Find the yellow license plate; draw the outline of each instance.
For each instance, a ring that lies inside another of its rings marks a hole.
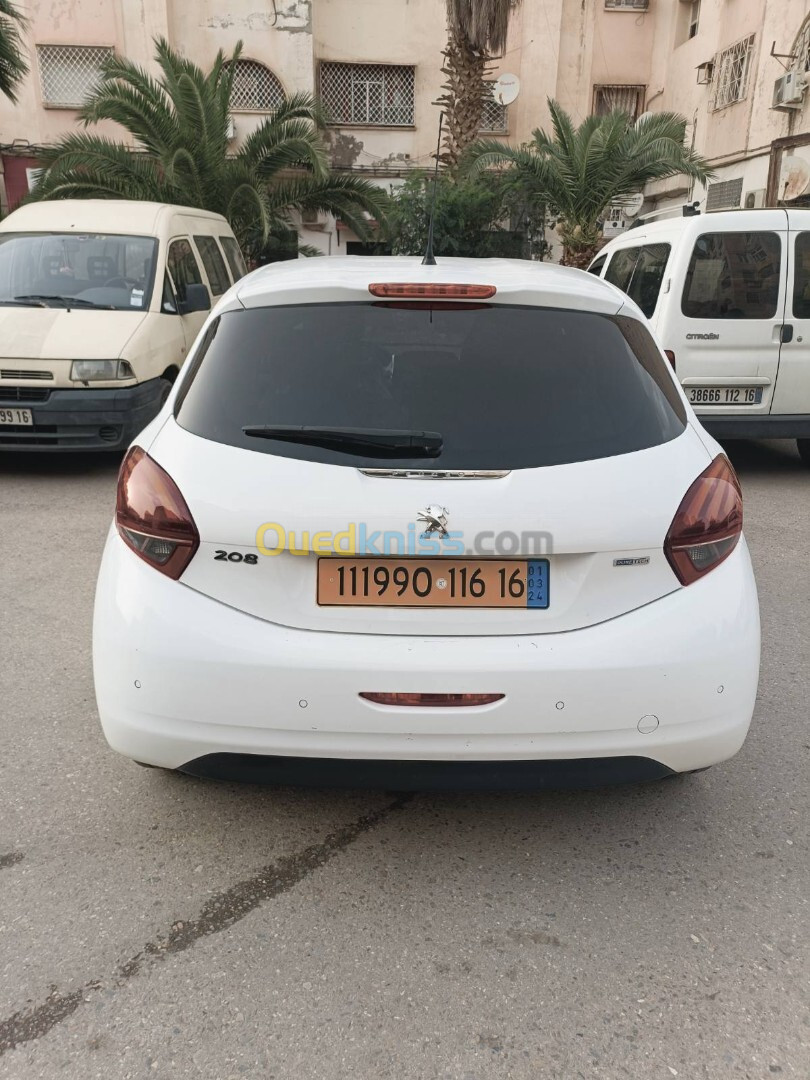
[[[327,557],[317,559],[317,601],[319,605],[430,607],[531,608],[547,608],[549,604],[549,563],[547,559],[509,560],[468,560],[400,558],[359,558],[347,559]]]

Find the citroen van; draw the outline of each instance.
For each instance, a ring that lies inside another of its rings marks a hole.
[[[810,209],[773,208],[714,212],[647,221],[608,242],[588,268],[629,295],[647,316],[673,363],[687,397],[705,427],[717,438],[795,438],[803,461],[810,466]]]
[[[68,450],[111,450],[124,447],[158,413],[213,302],[247,271],[238,244],[224,217],[198,209],[144,202],[108,200],[64,200],[34,203],[19,208],[0,223],[0,450],[25,451]]]

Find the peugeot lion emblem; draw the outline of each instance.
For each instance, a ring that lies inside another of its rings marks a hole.
[[[446,530],[448,512],[446,508],[439,505],[430,505],[424,509],[418,512],[417,521],[425,525],[424,531],[422,535],[428,537],[435,534],[441,537],[447,536],[447,528]]]

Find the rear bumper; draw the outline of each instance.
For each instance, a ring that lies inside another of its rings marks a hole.
[[[29,408],[33,415],[33,426],[0,426],[0,450],[17,451],[65,451],[112,450],[125,448],[158,412],[166,395],[167,383],[159,378],[121,389],[95,389],[85,388],[48,390],[45,400],[33,397],[44,392],[38,388],[32,388],[31,401],[25,398],[25,388],[19,388],[19,399],[13,402],[13,408]]]
[[[753,416],[743,415],[734,415],[714,416],[704,413],[696,413],[701,424],[714,438],[766,439],[801,438],[810,437],[810,414],[797,414],[793,415],[779,414]]]
[[[100,571],[94,622],[94,672],[101,723],[110,746],[127,756],[153,765],[217,775],[216,768],[244,766],[277,778],[273,762],[197,762],[209,755],[251,755],[291,759],[310,758],[376,762],[556,762],[561,769],[567,759],[610,759],[622,779],[626,758],[645,758],[657,769],[688,772],[733,756],[745,738],[753,710],[759,670],[759,622],[756,590],[745,543],[706,579],[620,617],[583,630],[557,634],[448,637],[401,636],[305,631],[272,624],[237,611],[166,578],[144,564],[111,532]],[[507,695],[499,702],[479,708],[402,708],[376,705],[357,696],[364,691],[495,692]]]

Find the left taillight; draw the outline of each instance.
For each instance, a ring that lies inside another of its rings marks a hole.
[[[689,585],[720,565],[733,551],[742,535],[743,511],[741,489],[736,473],[727,458],[722,454],[717,456],[711,464],[692,484],[683,499],[668,532],[663,549],[673,570],[683,585]]]
[[[199,532],[184,499],[173,479],[141,447],[133,447],[123,461],[118,480],[116,512],[116,525],[121,538],[138,556],[158,571],[175,580],[180,577],[193,557],[199,545]]]

